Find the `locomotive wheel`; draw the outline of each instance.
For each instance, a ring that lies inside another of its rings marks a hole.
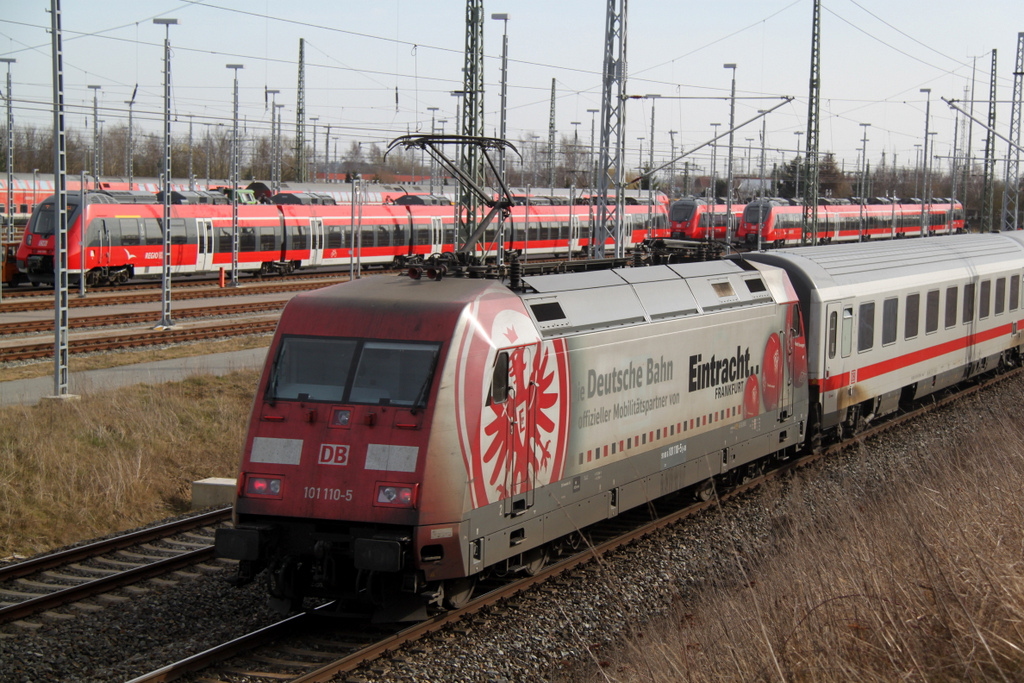
[[[460,609],[466,605],[472,597],[476,581],[475,577],[465,577],[457,579],[446,580],[443,585],[444,594],[443,601],[443,605],[449,609]]]
[[[524,572],[529,576],[534,576],[538,574],[548,562],[549,556],[546,546],[542,546],[523,553],[523,558]]]
[[[745,484],[761,476],[764,470],[764,465],[763,461],[759,460],[747,464],[743,469],[739,477],[739,484]]]
[[[706,502],[711,499],[714,491],[714,485],[713,480],[710,478],[694,486],[692,494],[695,502]]]

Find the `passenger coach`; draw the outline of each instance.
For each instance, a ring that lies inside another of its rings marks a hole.
[[[1024,233],[964,235],[951,239],[929,239],[834,246],[827,249],[805,248],[746,254],[743,259],[784,268],[798,293],[807,322],[812,433],[819,429],[839,434],[856,432],[859,426],[912,401],[1003,364],[1017,364],[1020,359],[1024,313],[1020,306],[1024,265]]]

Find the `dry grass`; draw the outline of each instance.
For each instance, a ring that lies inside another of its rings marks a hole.
[[[212,476],[235,477],[258,371],[239,371],[223,377],[199,376],[182,382],[134,387],[84,396],[82,400],[0,408],[0,520],[0,557],[16,554],[27,555],[144,524],[188,510],[191,481]]]
[[[132,364],[235,351],[269,346],[272,337],[268,334],[231,338],[215,341],[206,341],[160,348],[99,353],[87,355],[72,355],[69,360],[70,372],[81,372],[89,370],[102,369]],[[9,381],[47,376],[53,374],[54,362],[50,359],[18,365],[0,366],[0,380]]]
[[[921,455],[882,470],[830,486],[795,481],[788,485],[789,502],[776,519],[772,541],[745,537],[736,529],[735,569],[732,576],[700,590],[663,623],[630,641],[593,677],[621,683],[676,681],[1018,681],[1024,678],[1024,437],[1017,421],[998,410],[969,437],[923,447]],[[748,552],[757,545],[765,552]]]

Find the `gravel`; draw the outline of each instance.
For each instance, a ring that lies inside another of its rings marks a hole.
[[[897,474],[907,459],[970,435],[976,424],[975,411],[1020,404],[1024,396],[1024,379],[1014,379],[956,406],[947,407],[895,433],[874,440],[816,468],[800,488],[774,482],[714,510],[660,532],[615,554],[558,578],[337,679],[341,681],[377,683],[462,681],[496,683],[528,680],[558,682],[599,680],[602,653],[710,582],[732,581],[756,570],[757,559],[771,552],[774,540],[787,524],[785,497],[793,492],[827,502],[830,490],[855,488],[870,497],[874,483]],[[89,602],[104,607],[74,606],[58,611],[75,617],[38,615],[22,623],[0,627],[0,682],[123,681],[278,620],[267,608],[261,581],[239,589],[227,584],[234,571],[225,562],[178,574],[174,583],[149,582],[144,589]]]

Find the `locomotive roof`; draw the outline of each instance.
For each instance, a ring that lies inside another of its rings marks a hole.
[[[805,247],[746,254],[736,258],[780,266],[788,271],[802,296],[810,290],[816,291],[823,301],[850,292],[864,294],[891,289],[900,282],[923,284],[961,274],[983,274],[988,268],[997,268],[1011,258],[1019,263],[1024,259],[1024,238],[1006,233],[979,234],[946,236],[877,242]]]
[[[548,337],[654,322],[733,308],[771,303],[788,299],[782,273],[773,269],[749,270],[732,261],[710,261],[700,263],[656,266],[525,277],[523,282],[533,291],[520,295],[542,334]]]

